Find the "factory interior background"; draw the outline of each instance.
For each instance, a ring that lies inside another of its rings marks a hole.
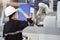
[[[17,7],[21,4],[29,4],[27,3],[32,4],[34,5],[34,8],[30,8],[30,17],[36,22],[36,26],[34,23],[34,26],[29,26],[22,31],[23,35],[23,37],[24,39],[22,40],[60,40],[60,1],[58,0],[0,0],[0,40],[1,40],[5,39],[1,36],[3,36],[3,28],[4,26],[3,25],[9,20],[8,17],[5,16],[4,11],[5,8],[10,5],[16,7],[14,8],[19,8]],[[47,14],[44,12],[42,12],[41,18],[39,14],[37,17],[37,14],[36,14],[39,8],[38,5],[39,2],[44,2],[44,1],[48,3],[49,3],[49,8],[50,8],[52,12]],[[26,38],[27,36],[28,38],[29,39]]]

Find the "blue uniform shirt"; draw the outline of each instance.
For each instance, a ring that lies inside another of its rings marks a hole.
[[[19,8],[22,8],[25,13],[27,13],[28,16],[30,16],[30,8],[35,6],[32,4],[20,4]],[[25,16],[22,14],[25,14],[18,11],[18,20],[22,20],[22,21],[26,20],[25,21],[27,20]]]

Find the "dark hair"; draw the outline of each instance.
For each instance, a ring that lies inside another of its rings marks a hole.
[[[12,16],[17,12],[15,12],[9,16],[9,20],[11,20]]]

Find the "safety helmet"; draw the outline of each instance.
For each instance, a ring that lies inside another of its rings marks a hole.
[[[5,10],[5,14],[6,16],[10,16],[12,14],[17,11],[14,7],[10,6],[8,6]]]

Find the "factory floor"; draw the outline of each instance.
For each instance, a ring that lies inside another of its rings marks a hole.
[[[24,35],[29,36],[27,37],[32,37],[32,40],[37,40],[38,39],[39,40],[59,40],[60,38],[60,28],[54,27],[39,27],[35,25],[33,26],[29,26],[27,27],[22,31]],[[0,25],[1,29],[0,27],[0,34],[2,37],[3,33],[2,32],[3,26]],[[5,40],[1,37],[0,38],[1,40]],[[39,37],[39,35],[40,35],[40,36]],[[35,39],[35,38],[36,38],[36,39]]]

